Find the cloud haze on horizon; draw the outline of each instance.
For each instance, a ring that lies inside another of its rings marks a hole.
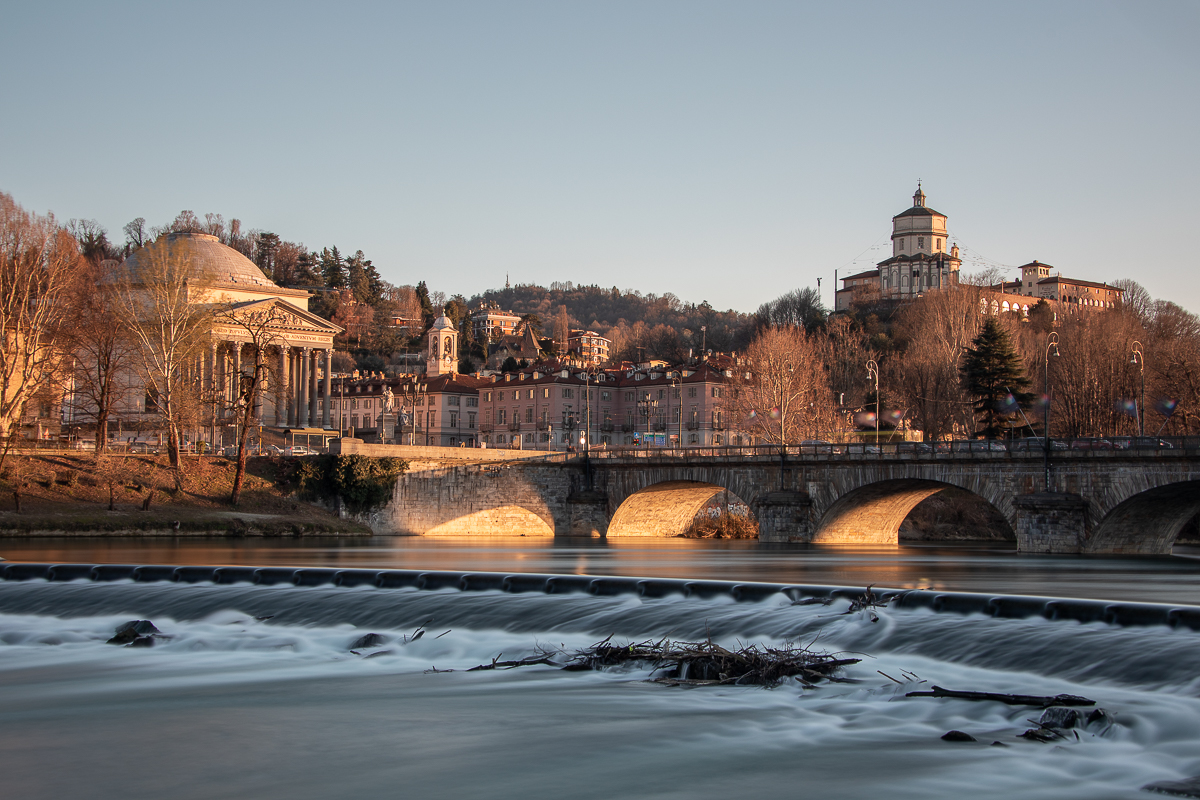
[[[823,279],[823,297],[831,305],[834,271],[861,271],[885,256],[891,216],[908,207],[918,179],[968,255],[1011,267],[1039,258],[1072,277],[1101,281],[1135,278],[1155,296],[1200,312],[1191,233],[1200,214],[1197,155],[1200,5],[1192,3],[825,4],[676,2],[610,3],[187,4],[49,2],[9,5],[0,31],[1,189],[32,210],[101,221],[118,242],[129,219],[165,225],[182,209],[220,213],[314,248],[362,249],[393,284],[426,280],[432,289],[468,295],[505,283],[594,282],[748,311],[782,293]]]

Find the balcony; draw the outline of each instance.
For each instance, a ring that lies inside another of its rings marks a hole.
[[[479,429],[481,432],[488,433],[493,432],[494,428],[492,423],[485,423],[480,423]]]
[[[615,429],[615,425],[610,421],[606,421],[601,423],[599,427],[600,431],[606,433],[612,433]]]
[[[663,421],[655,421],[652,426],[654,431],[666,431],[666,423]]]
[[[536,429],[540,431],[546,431],[549,427],[549,423],[545,420],[541,420],[536,423]]]
[[[631,424],[623,424],[621,427],[621,431],[624,433],[633,433],[635,430],[635,426]]]
[[[699,430],[699,422],[695,420],[691,420],[686,423],[686,428],[690,431]]]
[[[520,421],[514,421],[509,424],[508,429],[513,432],[520,432],[522,425]]]

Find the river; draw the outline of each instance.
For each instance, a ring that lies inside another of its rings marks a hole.
[[[781,593],[756,602],[397,589],[31,580],[0,582],[0,748],[5,796],[42,798],[73,794],[104,798],[321,798],[346,795],[524,798],[541,793],[577,797],[717,798],[752,795],[858,798],[1135,798],[1146,783],[1200,775],[1200,633],[1182,629],[972,616],[892,608],[851,612],[847,603],[796,607]],[[1200,560],[1183,547],[1171,558],[1023,557],[1001,547],[918,545],[866,550],[691,541],[549,542],[500,539],[472,542],[413,538],[358,540],[0,540],[0,555],[14,561],[290,565],[625,575],[916,587],[1200,605]],[[545,648],[572,650],[612,635],[621,642],[656,638],[778,645],[791,641],[864,659],[843,672],[849,683],[673,688],[647,683],[650,667],[569,673],[547,665],[502,671],[464,672],[497,656],[519,658]],[[1110,716],[1047,745],[1018,737],[1041,710],[992,702],[904,697],[934,684],[950,688],[1046,695],[1066,693],[1093,698]],[[120,622],[150,618],[165,636],[149,649],[105,645]],[[381,635],[384,644],[352,654],[350,644],[367,631]],[[979,742],[949,743],[939,738],[950,729],[970,732]],[[428,634],[404,644],[424,624]]]

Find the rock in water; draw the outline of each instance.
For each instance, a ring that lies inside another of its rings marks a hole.
[[[108,644],[119,645],[129,645],[140,637],[161,633],[149,620],[133,620],[118,625],[115,631],[115,635],[107,641]],[[142,647],[151,645],[138,645]]]
[[[151,647],[155,645],[155,637],[148,635],[144,636],[139,636],[127,645],[127,647]]]
[[[969,734],[956,730],[951,730],[942,736],[941,739],[945,741],[956,742],[974,742],[978,740]]]
[[[1200,798],[1200,775],[1179,781],[1164,781],[1152,783],[1142,787],[1143,791],[1155,792],[1169,795],[1185,797]]]
[[[351,650],[367,649],[380,646],[386,643],[384,637],[375,633],[367,633],[355,640],[350,646]]]
[[[1057,729],[1068,729],[1078,727],[1081,721],[1079,712],[1072,708],[1054,706],[1045,710],[1038,721],[1042,725]]]

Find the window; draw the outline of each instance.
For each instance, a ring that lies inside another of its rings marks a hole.
[[[460,398],[457,396],[450,396],[446,399],[449,406],[460,406]]]
[[[525,410],[525,422],[532,423],[533,421],[534,408],[532,406],[528,406]]]
[[[487,402],[491,402],[492,400],[492,393],[493,392],[489,391],[485,393],[485,401]]]
[[[689,444],[696,444],[698,441],[698,436],[695,432],[689,435],[688,440]]]
[[[688,398],[695,398],[697,395],[697,387],[689,387],[688,392]]]
[[[634,399],[634,392],[630,391],[625,391],[625,402],[632,402]]]
[[[562,390],[562,398],[566,399],[570,399],[574,397],[574,392],[573,388],[564,387]]]
[[[512,399],[515,401],[520,399],[520,390],[514,390],[513,393]]]
[[[611,401],[611,392],[607,391],[601,391],[601,401]]]
[[[473,429],[476,427],[476,413],[472,412],[468,412],[468,428]]]
[[[458,427],[458,412],[449,412],[449,427],[454,428]]]
[[[483,420],[484,424],[491,425],[492,423],[492,409],[484,410],[484,416]]]
[[[924,237],[918,237],[918,249],[919,249],[924,247]]]
[[[723,393],[723,388],[714,386],[712,389],[712,397],[717,398],[722,397]]]
[[[470,408],[478,407],[478,397],[466,397],[466,406]]]
[[[436,427],[436,411],[428,411],[428,427],[431,428]]]
[[[542,397],[547,400],[550,396],[550,390],[548,387],[544,387],[542,391]]]
[[[351,417],[351,426],[355,428],[359,428],[359,417],[356,415]]]
[[[528,391],[528,399],[533,399],[534,397],[534,389],[530,388]]]
[[[506,422],[506,409],[499,409],[497,412],[497,423],[500,425],[504,425]]]
[[[658,397],[660,400],[665,398],[666,393],[664,389],[659,389],[658,392]]]

